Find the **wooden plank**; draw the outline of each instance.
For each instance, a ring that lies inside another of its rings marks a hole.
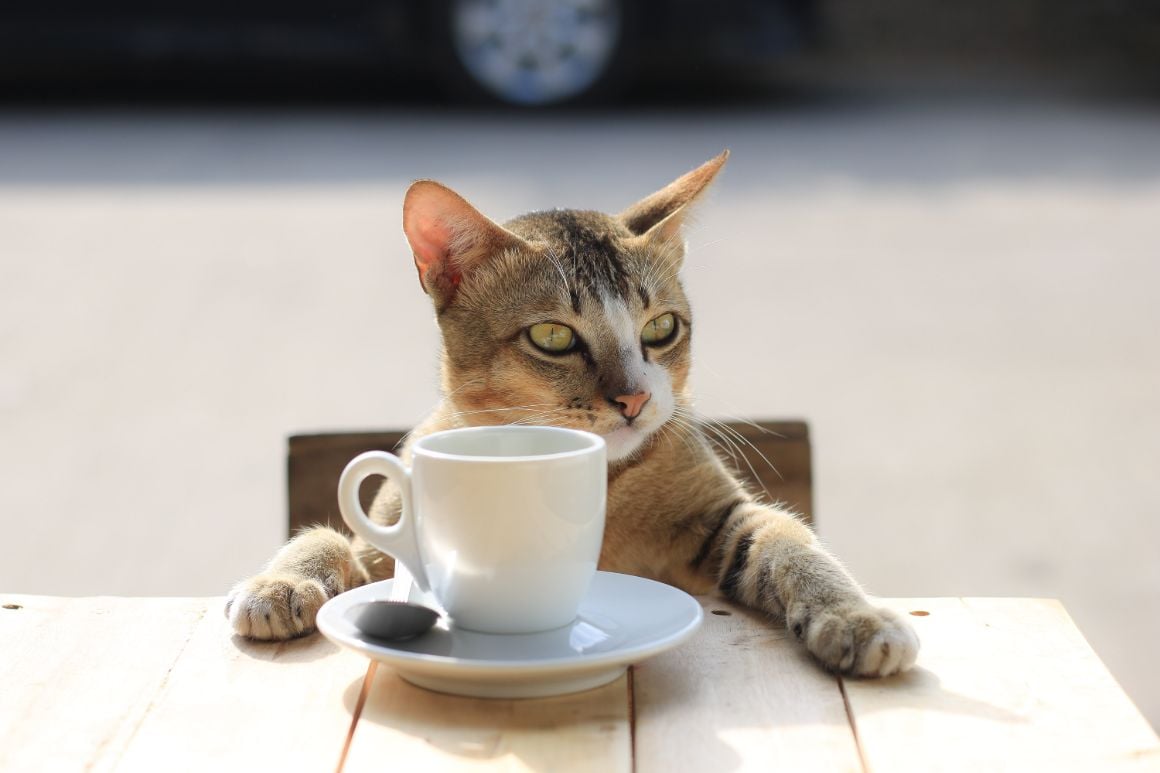
[[[923,642],[917,667],[908,673],[881,680],[845,680],[844,684],[865,758],[873,771],[1081,771],[1160,770],[1160,741],[1074,625],[1061,604],[1051,599],[969,599],[887,600],[882,602],[902,612],[922,611],[930,614],[911,617]]]
[[[390,769],[404,771],[595,771],[613,773],[632,769],[627,676],[596,690],[553,698],[517,700],[477,699],[444,695],[417,688],[403,681],[389,666],[378,665],[350,746],[344,773]]]
[[[804,521],[812,526],[815,522],[813,499],[812,463],[811,444],[808,424],[803,421],[781,421],[762,420],[751,422],[724,422],[727,428],[726,434],[740,435],[744,440],[736,440],[737,450],[731,455],[726,447],[721,452],[743,479],[749,483],[754,491],[776,502],[783,502],[801,515]]]
[[[636,767],[640,773],[682,771],[750,770],[821,771],[861,771],[861,765],[837,679],[817,666],[781,627],[725,601],[701,597],[706,613],[703,627],[694,638],[682,646],[634,668],[635,742]]]
[[[327,525],[349,534],[337,506],[337,487],[341,471],[352,458],[366,451],[375,450],[393,451],[406,434],[402,431],[387,430],[374,432],[354,432],[299,435],[288,438],[287,457],[288,523],[288,535],[292,536],[302,528],[318,524]],[[380,482],[376,479],[366,482],[359,492],[364,510],[369,508]]]
[[[260,770],[334,770],[341,756],[368,663],[364,657],[341,649],[318,634],[283,643],[252,642],[232,634],[222,610],[223,599],[210,599],[208,609],[118,765],[117,770],[151,772],[161,771]]]
[[[801,421],[759,421],[751,423],[729,422],[714,435],[724,457],[755,492],[767,492],[771,499],[784,502],[801,514],[807,523],[813,523],[811,447],[808,425]],[[346,531],[337,509],[336,490],[341,471],[353,457],[367,450],[392,450],[403,438],[405,432],[398,430],[297,435],[288,438],[287,460],[288,512],[288,533],[290,537],[306,525],[322,524]],[[366,509],[379,484],[369,480],[360,493]]]
[[[0,595],[0,771],[107,770],[115,763],[129,743],[205,611],[205,599],[54,598],[30,596]]]

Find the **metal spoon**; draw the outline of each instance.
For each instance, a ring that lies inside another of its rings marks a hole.
[[[402,640],[414,638],[430,630],[440,617],[440,612],[409,600],[414,580],[411,574],[400,562],[396,562],[395,575],[389,599],[360,603],[347,610],[346,616],[360,631],[374,638],[388,640]]]

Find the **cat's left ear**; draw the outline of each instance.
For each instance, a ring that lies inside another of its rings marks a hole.
[[[690,210],[690,205],[702,195],[727,161],[730,153],[725,149],[721,154],[674,181],[664,188],[648,196],[630,207],[618,216],[625,226],[643,241],[658,247],[669,248],[674,244],[680,244],[680,230]]]
[[[422,286],[433,299],[438,310],[445,308],[453,298],[462,278],[493,256],[503,252],[528,246],[522,239],[490,220],[450,188],[431,180],[421,180],[412,184],[405,196],[403,210],[403,228],[412,250]]]

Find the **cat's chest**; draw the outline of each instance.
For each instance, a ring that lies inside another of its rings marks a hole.
[[[609,564],[609,570],[656,576],[672,561],[674,543],[683,513],[680,481],[664,481],[651,476],[637,474],[609,480],[607,509],[602,564]]]

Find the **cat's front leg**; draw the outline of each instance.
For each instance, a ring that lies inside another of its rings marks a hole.
[[[234,585],[227,597],[225,612],[235,632],[246,637],[263,640],[286,640],[314,631],[317,611],[328,598],[369,581],[367,573],[353,551],[349,539],[331,528],[316,527],[303,532],[281,548],[262,573]]]
[[[827,667],[839,673],[866,676],[886,676],[909,668],[916,660],[920,642],[908,622],[892,611],[874,606],[855,581],[819,543],[810,529],[790,514],[777,508],[743,500],[724,514],[706,539],[703,560],[716,574],[717,585],[726,598],[784,617],[788,629]]]

